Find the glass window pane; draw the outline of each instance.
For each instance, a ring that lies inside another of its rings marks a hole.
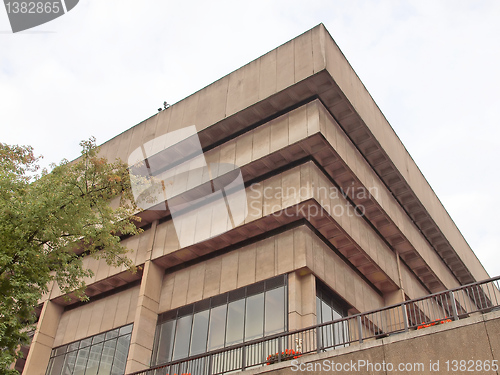
[[[342,319],[342,315],[334,309],[332,309],[332,320]]]
[[[52,367],[50,372],[48,372],[48,375],[60,375],[63,367],[65,357],[66,356],[62,355],[53,358]]]
[[[247,298],[246,305],[245,339],[247,341],[262,337],[264,328],[264,293],[261,293]]]
[[[329,347],[333,345],[333,326],[331,325],[327,325],[323,327],[322,328],[322,339],[323,344],[325,347]],[[323,322],[328,322],[332,321],[332,310],[330,306],[328,304],[323,301],[321,301],[321,305],[322,315]]]
[[[186,357],[188,356],[192,321],[193,315],[189,315],[181,318],[177,320],[175,339],[173,356],[173,360]]]
[[[56,349],[55,350],[54,355],[60,355],[65,353],[67,348],[67,346],[65,345]]]
[[[323,322],[328,322],[332,320],[332,310],[330,306],[323,301],[322,300],[321,306],[322,312],[322,316]]]
[[[111,339],[117,337],[119,332],[119,329],[115,329],[115,330],[110,331],[106,333],[105,338],[105,340]]]
[[[74,370],[73,375],[84,375],[87,364],[87,362],[89,355],[90,349],[87,345],[87,347],[80,349],[77,356],[76,363]]]
[[[121,328],[120,327],[119,334],[121,336],[132,332],[133,324],[128,324],[130,325],[125,326]]]
[[[97,335],[93,337],[93,339],[92,343],[95,344],[99,343],[105,340],[104,339],[105,334],[103,333],[98,335]]]
[[[226,320],[226,315],[227,305],[222,305],[211,309],[210,314],[209,336],[208,341],[208,351],[224,347],[224,343]]]
[[[92,342],[92,337],[91,337],[89,338],[88,338],[81,340],[80,344],[80,348],[82,348],[90,346]]]
[[[226,347],[243,341],[244,323],[245,299],[241,299],[236,301],[235,301],[228,304],[227,322],[226,341]]]
[[[285,331],[285,298],[284,287],[280,287],[266,292],[265,295],[265,335],[270,335],[276,333]]]
[[[62,371],[62,375],[72,375],[72,374],[76,360],[77,351],[72,351],[74,352],[66,353]]]
[[[103,343],[102,342],[98,344],[91,346],[89,357],[87,364],[87,369],[85,373],[85,375],[97,375],[97,373],[99,366],[102,351],[103,347]]]
[[[127,334],[118,338],[117,345],[114,358],[112,371],[112,375],[122,375],[125,373],[125,369],[130,342],[131,334]]]
[[[316,308],[317,320],[317,324],[321,324],[323,321],[321,313],[321,301],[319,297],[317,295],[316,297]]]
[[[104,342],[104,346],[103,349],[100,363],[99,368],[98,375],[109,375],[111,372],[111,368],[115,352],[117,340],[113,339]]]
[[[194,355],[203,353],[206,351],[207,341],[207,337],[209,317],[209,310],[205,310],[197,313],[194,316],[193,325],[192,329],[191,342],[190,355]]]
[[[170,361],[172,353],[174,337],[175,320],[171,320],[164,323],[158,327],[159,331],[159,340],[158,344],[156,360],[156,364],[161,364]]]

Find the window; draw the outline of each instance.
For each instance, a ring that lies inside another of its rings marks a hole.
[[[317,281],[316,305],[317,321],[318,324],[329,322],[340,319],[347,316],[347,305],[327,287],[323,284]],[[324,326],[318,329],[318,346],[327,349],[332,349],[336,347],[341,347],[348,346],[349,339],[348,322],[346,321],[342,321],[333,324]]]
[[[75,342],[53,349],[46,374],[51,375],[120,375],[124,374],[126,362],[128,354],[132,329],[132,324],[128,325]]]
[[[152,363],[154,365],[166,363],[178,359],[200,354],[217,349],[252,340],[276,333],[287,331],[287,301],[286,274],[267,280],[164,313],[160,315],[156,332]]]

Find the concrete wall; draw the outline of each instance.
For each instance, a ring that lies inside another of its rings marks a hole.
[[[70,342],[80,340],[87,337],[134,322],[134,316],[137,305],[137,300],[139,292],[139,285],[129,289],[99,300],[81,306],[63,313],[59,322],[56,336],[54,342],[54,347],[60,346]]]
[[[483,365],[488,360],[490,366],[495,362],[500,368],[500,311],[484,314],[480,314],[466,319],[387,337],[382,339],[367,341],[361,344],[354,344],[349,347],[341,348],[320,354],[304,355],[296,362],[288,361],[244,372],[248,374],[289,375],[295,373],[326,375],[334,374],[391,374],[395,373],[427,375],[436,374],[500,374],[498,370],[481,370],[475,367],[480,360]],[[460,361],[464,361],[465,369],[454,370],[455,365],[460,366]],[[345,366],[336,371],[326,366]],[[364,367],[359,366],[360,361],[365,361]],[[351,367],[352,362],[359,367]],[[407,367],[397,368],[400,364]],[[373,367],[368,367],[368,361]],[[391,364],[394,370],[390,372]],[[456,359],[458,363],[451,362]]]

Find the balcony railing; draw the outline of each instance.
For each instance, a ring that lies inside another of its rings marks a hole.
[[[278,334],[171,362],[133,373],[129,375],[160,375],[189,373],[193,375],[214,375],[243,370],[292,359],[306,354],[322,352],[363,342],[364,340],[381,338],[393,334],[421,328],[451,320],[456,320],[467,317],[476,312],[487,312],[500,308],[500,276],[493,278],[386,307],[298,330]]]

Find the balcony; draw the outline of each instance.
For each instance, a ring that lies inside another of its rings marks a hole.
[[[500,276],[497,277],[400,303],[376,310],[354,315],[341,319],[289,332],[281,333],[271,336],[167,363],[134,373],[129,375],[160,375],[189,373],[193,375],[214,375],[246,370],[297,359],[304,360],[306,356],[321,353],[327,353],[335,349],[349,347],[351,351],[356,350],[353,346],[407,332],[425,330],[433,326],[445,324],[451,321],[457,321],[477,314],[500,310]]]

